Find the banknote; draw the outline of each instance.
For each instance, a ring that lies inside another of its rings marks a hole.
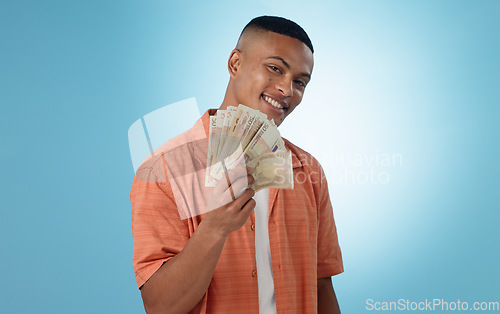
[[[214,142],[212,145],[212,151],[214,159],[211,161],[215,163],[218,156],[218,152],[221,141],[223,123],[226,115],[226,110],[218,110],[216,116],[216,122],[215,131]]]
[[[250,142],[245,148],[244,152],[247,157],[247,159],[251,160],[265,153],[274,152],[278,150],[278,143],[281,138],[279,133],[276,127],[273,127],[269,120],[265,120]]]
[[[212,164],[212,160],[214,159],[212,148],[215,142],[215,138],[217,121],[217,117],[215,114],[214,116],[210,116],[209,129],[209,139],[207,157],[207,173],[211,172],[210,171],[210,168]],[[205,178],[205,186],[214,186],[217,182],[212,176],[208,175]]]
[[[290,152],[286,150],[284,142],[274,122],[268,119],[266,115],[259,111],[240,104],[238,107],[229,107],[225,110],[218,110],[216,115],[210,117],[209,136],[209,144],[207,156],[207,164],[205,186],[214,188],[224,175],[224,170],[232,170],[242,159],[249,166],[250,174],[254,175],[255,181],[253,187],[257,190],[270,187],[287,188],[293,188],[293,171]]]
[[[246,164],[255,180],[254,184],[249,186],[257,192],[263,189],[272,187],[288,189],[293,189],[294,185],[292,160],[290,151],[275,151],[277,152],[266,153],[257,157]]]
[[[222,127],[220,130],[220,143],[228,142],[226,149],[222,148],[220,144],[216,154],[216,159],[212,162],[214,165],[210,170],[210,175],[217,181],[221,179],[223,174],[223,170],[221,164],[219,163],[222,159],[226,159],[227,168],[231,169],[233,166],[235,161],[241,157],[237,152],[242,152],[241,148],[245,148],[264,121],[265,115],[256,110],[250,108],[239,104],[238,111],[242,112],[241,114],[248,118],[239,121],[240,126],[236,126],[241,130],[237,137],[226,134],[222,134]],[[226,110],[224,113],[219,114],[223,117],[227,116]],[[216,124],[222,125],[221,121]]]
[[[240,117],[243,111],[239,110],[234,113],[229,112],[227,115],[232,119],[231,124],[228,129],[223,129],[223,145],[219,152],[218,156],[221,156],[221,158],[225,158],[225,156],[231,155],[238,146],[239,142],[237,135],[235,132],[238,127],[240,123]]]

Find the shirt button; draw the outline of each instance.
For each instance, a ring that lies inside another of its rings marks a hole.
[[[256,230],[255,229],[255,224],[251,224],[251,226],[250,226],[252,231]]]
[[[252,277],[256,277],[257,273],[255,269],[252,271]]]

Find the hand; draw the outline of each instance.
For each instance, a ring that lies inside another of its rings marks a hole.
[[[249,175],[245,166],[239,166],[227,172],[227,177],[220,180],[210,195],[208,203],[208,211],[201,223],[209,224],[210,228],[225,238],[232,232],[242,227],[255,207],[256,203],[252,198],[256,193],[247,186],[254,184],[254,178]],[[237,198],[233,200],[233,194]]]

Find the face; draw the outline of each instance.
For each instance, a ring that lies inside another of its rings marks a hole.
[[[242,104],[264,113],[278,125],[292,112],[301,101],[306,87],[311,77],[313,66],[313,54],[307,46],[297,39],[288,36],[270,32],[266,32],[252,39],[240,50],[234,49],[229,60],[229,68],[232,82],[232,92],[234,105]]]

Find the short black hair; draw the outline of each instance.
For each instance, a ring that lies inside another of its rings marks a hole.
[[[261,16],[253,19],[247,24],[241,33],[240,36],[248,29],[271,31],[272,32],[288,36],[299,40],[302,42],[314,53],[313,45],[309,37],[302,27],[296,23],[290,20],[286,19],[282,17],[272,16]]]

